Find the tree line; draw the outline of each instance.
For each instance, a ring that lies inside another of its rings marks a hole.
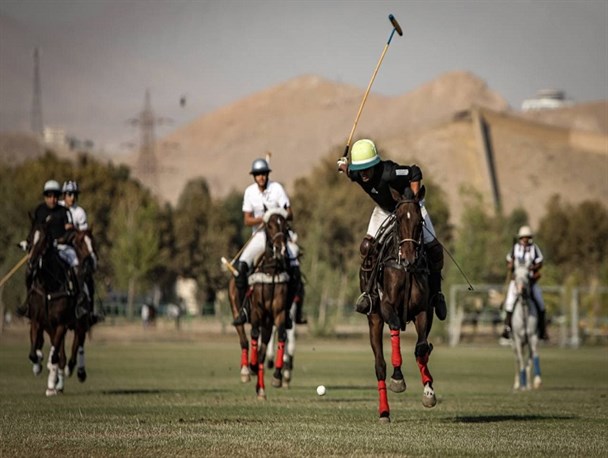
[[[219,291],[226,288],[229,276],[220,266],[220,256],[232,257],[251,234],[242,224],[242,192],[235,191],[223,198],[215,198],[203,177],[187,182],[175,206],[159,201],[133,177],[126,166],[102,163],[87,155],[80,155],[73,161],[60,159],[49,151],[44,156],[17,165],[0,164],[0,189],[4,198],[0,201],[0,274],[4,275],[24,255],[15,246],[28,235],[30,224],[28,215],[42,199],[42,186],[47,179],[78,180],[82,191],[79,202],[87,212],[99,252],[98,289],[102,297],[112,291],[126,291],[131,315],[136,297],[144,295],[154,287],[160,288],[163,301],[176,301],[174,286],[177,277],[194,278],[198,286],[200,303],[213,301]],[[294,228],[303,253],[302,270],[307,282],[306,310],[323,325],[332,326],[327,317],[347,313],[358,294],[359,245],[365,233],[373,205],[370,198],[354,184],[336,172],[335,159],[342,154],[338,148],[330,151],[309,176],[298,179],[290,196],[294,213]],[[520,226],[528,222],[529,215],[521,207],[506,215],[489,210],[481,195],[473,189],[461,189],[464,211],[456,227],[450,225],[450,214],[442,189],[430,178],[424,177],[427,194],[426,204],[432,217],[438,237],[473,283],[502,283],[505,278],[505,257]],[[544,284],[562,284],[570,278],[582,284],[605,281],[608,276],[608,210],[603,202],[587,201],[574,205],[562,202],[559,196],[554,196],[546,207],[535,237],[546,259]],[[0,304],[10,311],[25,298],[24,273],[19,271],[0,291]],[[463,283],[452,263],[446,255],[445,292],[451,283]]]

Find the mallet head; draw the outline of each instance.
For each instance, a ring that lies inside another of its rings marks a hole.
[[[389,14],[388,18],[397,32],[400,36],[403,36],[403,33],[401,28],[399,24],[393,14]]]

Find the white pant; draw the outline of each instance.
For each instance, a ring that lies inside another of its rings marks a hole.
[[[504,305],[506,312],[512,312],[517,298],[517,290],[516,285],[514,280],[510,280],[506,298]],[[530,288],[532,297],[541,311],[545,311],[545,307],[543,299],[541,290],[537,283],[533,283]]]
[[[247,263],[250,268],[260,256],[264,253],[266,240],[265,230],[260,230],[254,234],[239,258],[239,261]],[[299,266],[299,262],[298,258],[299,252],[299,246],[290,240],[287,240],[287,251],[291,266]]]
[[[377,206],[376,206],[373,211],[368,225],[367,234],[375,238],[379,228],[385,220],[389,217],[390,213]],[[424,221],[423,232],[423,243],[427,244],[435,240],[436,236],[433,224],[429,215],[424,205],[424,201],[421,201],[420,204],[422,216]]]
[[[78,267],[79,263],[77,255],[73,247],[69,245],[63,244],[58,244],[57,247],[58,253],[61,259],[65,262],[71,267]]]

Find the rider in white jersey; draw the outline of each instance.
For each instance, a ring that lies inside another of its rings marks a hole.
[[[541,290],[538,284],[541,275],[540,270],[543,265],[544,258],[540,249],[532,240],[533,234],[529,226],[523,226],[519,229],[518,236],[519,240],[512,248],[506,257],[509,272],[513,273],[515,263],[523,264],[528,268],[530,281],[531,298],[537,309],[538,313],[538,333],[541,339],[548,340],[548,336],[546,331],[545,312],[545,306]],[[501,336],[509,339],[511,331],[511,322],[514,306],[517,299],[517,290],[514,279],[511,279],[508,288],[507,294],[504,305],[506,312],[505,327]]]
[[[242,209],[244,218],[244,224],[252,228],[252,237],[238,259],[236,267],[239,273],[236,282],[238,293],[239,305],[241,309],[239,316],[233,322],[234,326],[247,323],[249,313],[244,303],[245,296],[248,288],[248,278],[249,272],[257,259],[265,252],[266,236],[263,227],[263,216],[266,211],[277,208],[284,209],[288,221],[294,219],[289,198],[282,185],[269,179],[270,168],[266,159],[257,159],[253,161],[250,174],[254,176],[254,183],[247,187],[244,194]],[[301,276],[298,258],[299,254],[299,248],[295,241],[296,237],[294,233],[290,231],[290,238],[287,243],[287,249],[290,262],[290,276],[292,280],[290,284],[300,281]],[[302,324],[307,323],[302,317],[301,307],[302,298],[299,298],[296,314],[296,324]]]
[[[73,224],[75,229],[80,231],[88,229],[87,215],[85,211],[77,202],[79,195],[79,188],[76,181],[65,181],[62,190],[64,196],[63,200],[59,201],[59,204],[68,208],[72,215]]]

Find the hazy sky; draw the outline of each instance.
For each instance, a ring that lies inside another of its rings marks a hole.
[[[145,89],[151,89],[153,106],[157,115],[173,119],[173,127],[159,127],[160,134],[242,97],[304,74],[312,74],[365,88],[392,28],[386,16],[393,12],[404,30],[404,37],[394,37],[372,90],[389,96],[406,93],[450,70],[468,70],[479,76],[515,108],[541,88],[563,89],[576,102],[608,99],[608,0],[508,0],[338,1],[208,0],[0,0],[0,130],[29,129],[32,100],[32,48],[41,47],[42,106],[45,125],[66,128],[72,135],[93,140],[109,149],[137,139],[136,131],[125,122],[142,108]],[[180,95],[187,94],[187,106],[179,107]]]

